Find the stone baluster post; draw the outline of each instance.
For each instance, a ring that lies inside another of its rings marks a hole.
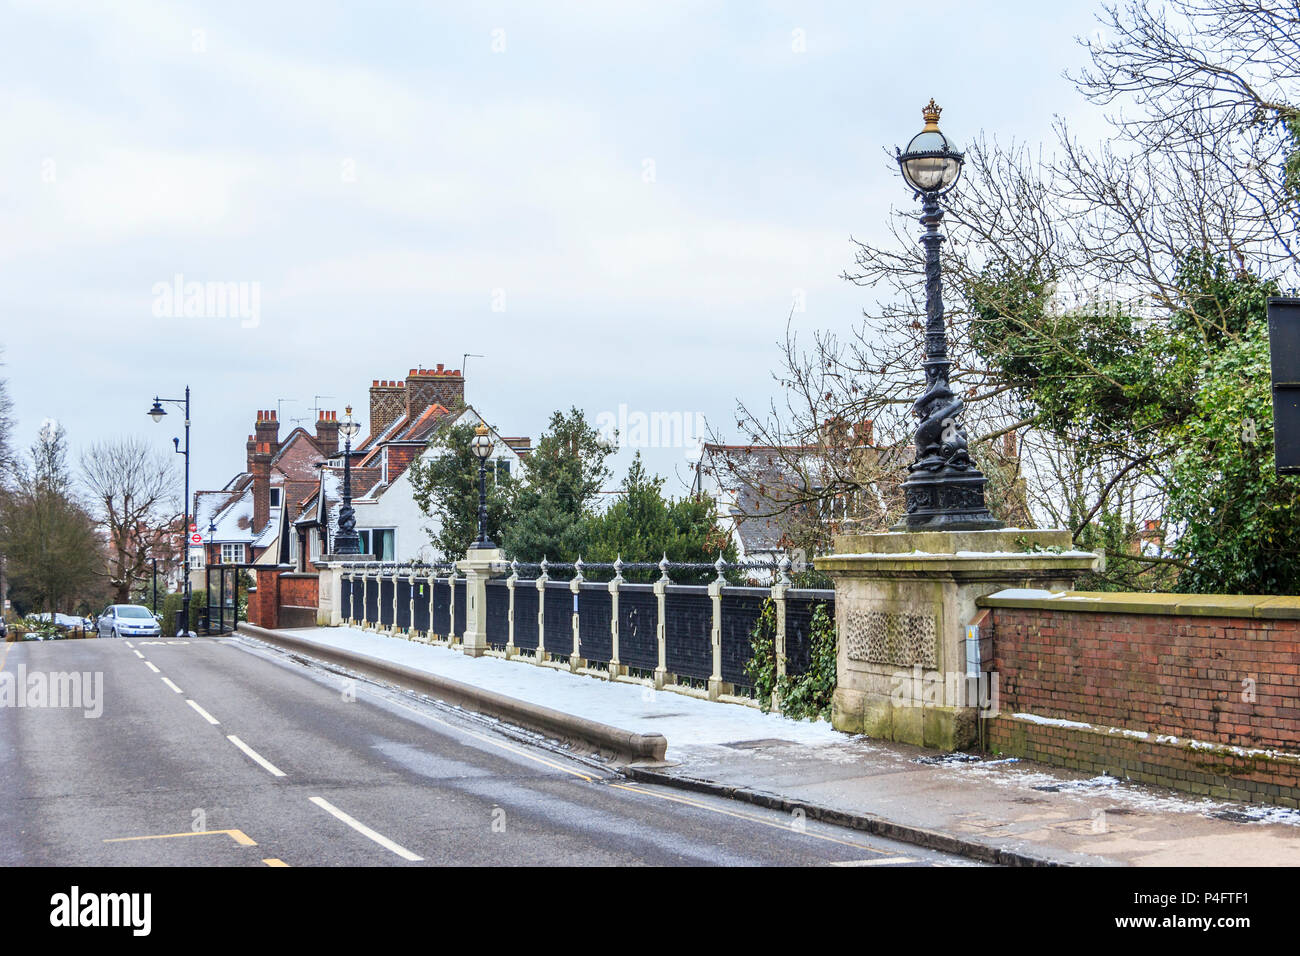
[[[608,678],[612,680],[623,675],[623,668],[620,662],[619,633],[619,600],[620,586],[623,580],[621,576],[622,565],[621,555],[616,557],[614,564],[614,575],[608,585],[608,589],[611,596],[611,659],[608,672]]]
[[[657,626],[656,630],[658,650],[658,664],[654,673],[654,686],[658,689],[663,689],[667,681],[666,650],[666,588],[671,582],[668,573],[668,561],[665,553],[658,566],[661,572],[661,578],[654,583],[654,592],[657,602]]]

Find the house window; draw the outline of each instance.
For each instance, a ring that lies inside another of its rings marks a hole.
[[[358,529],[361,549],[363,553],[373,555],[377,560],[386,561],[394,561],[395,547],[395,529]]]
[[[204,550],[196,548],[189,551],[188,559],[189,568],[192,570],[202,569],[204,566]]]
[[[271,488],[269,492],[269,507],[274,508],[281,506],[281,488]]]
[[[511,464],[508,459],[498,459],[495,461],[494,482],[506,481],[510,476],[510,468]]]
[[[239,544],[221,544],[221,564],[233,564],[244,563],[245,559],[245,545],[241,543]]]

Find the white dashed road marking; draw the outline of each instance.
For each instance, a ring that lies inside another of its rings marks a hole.
[[[320,797],[311,797],[310,801],[368,838],[406,860],[414,862],[423,860],[423,858],[406,849],[366,826]]]
[[[253,760],[274,776],[281,777],[285,776],[285,773],[277,768],[247,745],[235,735],[228,735],[227,739]]]
[[[218,725],[219,721],[206,711],[193,700],[188,698],[186,703],[190,706],[211,724]]]

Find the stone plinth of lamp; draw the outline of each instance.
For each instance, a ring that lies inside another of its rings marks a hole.
[[[815,566],[834,580],[838,655],[832,721],[837,730],[945,750],[959,750],[975,744],[978,719],[996,705],[995,675],[976,676],[983,669],[974,654],[979,635],[967,633],[980,612],[975,603],[982,596],[1012,587],[1068,591],[1079,575],[1105,566],[1103,556],[1074,550],[1068,530],[997,530],[848,533],[835,537],[835,553],[815,559]]]

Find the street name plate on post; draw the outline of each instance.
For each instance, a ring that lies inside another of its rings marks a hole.
[[[1278,474],[1300,474],[1300,298],[1270,297],[1267,303],[1270,342],[1274,423],[1275,469]]]

